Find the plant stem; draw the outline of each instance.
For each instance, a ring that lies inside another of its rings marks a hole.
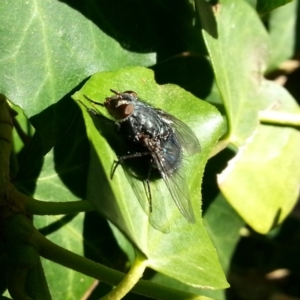
[[[39,215],[51,215],[66,214],[70,214],[77,213],[85,211],[89,211],[93,209],[91,203],[85,200],[81,201],[59,202],[51,202],[36,200],[30,197],[23,195],[23,199],[25,204],[26,210],[27,211],[32,214]]]
[[[127,294],[130,292],[130,291],[136,284],[142,276],[146,268],[146,266],[147,260],[138,255],[137,255],[135,260],[131,268],[124,278],[123,279],[112,291],[102,298],[100,299],[104,300],[108,300],[112,299],[116,300],[121,299]]]
[[[260,122],[266,123],[283,125],[300,126],[300,114],[298,113],[291,113],[275,111],[266,110],[264,111],[260,111],[259,114],[259,118]]]
[[[32,236],[32,242],[40,252],[40,255],[50,260],[66,267],[82,273],[86,275],[107,283],[113,285],[117,285],[125,279],[128,275],[99,264],[65,249],[55,244],[47,239],[36,230]],[[208,300],[209,298],[178,290],[152,282],[140,279],[136,284],[137,279],[133,279],[131,284],[132,292],[140,294],[157,299],[173,299],[171,300],[189,299]],[[137,266],[132,267],[132,272],[137,272],[134,274],[138,277],[145,267],[146,262],[136,261]],[[139,267],[139,271],[134,269]]]

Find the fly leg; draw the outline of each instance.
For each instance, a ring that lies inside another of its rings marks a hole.
[[[80,100],[77,100],[77,102],[78,102],[86,108],[88,112],[98,117],[100,116],[104,118],[105,118],[96,108],[94,109],[90,108],[86,105]],[[84,95],[84,97],[90,101],[92,101],[88,98],[87,97],[87,96]]]
[[[104,104],[93,100],[87,96],[85,95],[83,95],[87,100],[96,105],[102,106],[103,108]]]
[[[100,116],[104,118],[105,118],[98,110],[95,106],[96,105],[102,106],[103,107],[104,105],[102,103],[98,102],[95,101],[88,97],[89,96],[83,95],[88,101],[92,103],[95,108],[93,109],[87,107],[87,106],[82,103],[87,109],[89,113],[91,113],[95,115],[96,116]]]
[[[148,174],[147,179],[145,181],[146,187],[145,187],[148,194],[149,210],[151,214],[152,212],[152,199],[150,185],[150,179],[152,168],[151,164],[148,172]]]
[[[111,180],[112,179],[116,170],[119,165],[123,163],[124,160],[134,158],[150,155],[152,154],[149,152],[143,152],[141,153],[136,153],[128,155],[126,155],[118,157],[118,160],[115,160],[113,164],[110,176]],[[152,170],[152,166],[150,164],[150,166],[146,180],[143,181],[145,190],[146,190],[146,194],[148,199],[149,205],[149,210],[151,214],[152,210],[152,198],[150,186],[150,178]]]
[[[94,101],[87,96],[85,95],[83,95],[86,99],[92,103],[95,108],[90,108],[86,105],[80,100],[78,100],[76,101],[82,104],[80,105],[82,105],[86,108],[89,113],[97,117],[99,117],[105,119],[105,120],[116,124],[117,126],[117,130],[119,130],[119,124],[118,124],[101,114],[101,112],[94,106],[96,105],[105,106],[102,103]]]
[[[112,179],[116,170],[119,165],[123,163],[124,160],[134,158],[150,155],[152,154],[149,152],[142,152],[140,153],[136,153],[122,156],[118,157],[118,160],[115,160],[113,164],[110,176],[111,180]]]

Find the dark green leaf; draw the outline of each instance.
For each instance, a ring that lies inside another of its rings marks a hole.
[[[23,108],[27,118],[35,115],[56,102],[86,78],[97,71],[110,70],[129,65],[149,65],[155,63],[155,55],[151,53],[135,53],[122,48],[120,44],[101,30],[76,10],[59,1],[46,0],[30,1],[26,2],[19,0],[13,2],[5,0],[1,4],[2,17],[0,21],[1,34],[0,41],[1,60],[0,65],[0,74],[1,78],[0,89],[9,99]]]
[[[292,0],[257,0],[257,11],[261,14],[265,14],[270,12],[275,9],[288,3],[294,1]]]
[[[55,150],[49,152],[45,157],[36,185],[34,196],[37,199],[45,201],[63,202],[81,200],[75,194],[81,194],[80,190],[85,189],[84,174],[79,174],[85,171],[80,164],[84,164],[84,160],[76,165],[70,161],[66,161],[63,167],[61,163],[54,164],[55,156]],[[58,216],[35,216],[34,221],[34,225],[49,239],[53,242],[77,254],[84,256],[84,246],[82,232],[84,221],[84,213],[78,215]],[[80,299],[92,284],[94,279],[44,259],[42,259],[43,266],[51,294],[53,299]],[[88,246],[95,252],[92,245],[86,241]],[[74,184],[78,186],[74,190]],[[57,166],[60,170],[56,170]]]

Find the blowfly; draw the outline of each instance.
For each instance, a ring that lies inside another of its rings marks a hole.
[[[146,178],[142,178],[145,188],[148,201],[149,209],[144,209],[151,213],[153,212],[152,203],[152,195],[150,186],[152,173],[158,173],[158,177],[162,178],[166,185],[174,201],[182,215],[191,223],[195,222],[194,212],[192,207],[187,183],[185,178],[184,165],[183,161],[185,156],[194,154],[201,151],[201,147],[197,138],[191,129],[184,123],[172,115],[162,110],[152,106],[139,99],[136,93],[132,91],[117,92],[111,89],[113,95],[105,100],[103,104],[95,101],[85,96],[93,104],[104,106],[110,115],[114,118],[118,128],[118,133],[133,145],[134,152],[126,155],[119,156],[112,169],[111,178],[112,178],[117,166],[122,163],[133,158],[147,158],[145,168],[147,168]],[[149,218],[153,227],[162,231],[168,231],[168,229],[162,229],[159,218],[153,219]],[[96,115],[100,114],[98,110],[93,109],[89,109],[90,112]]]

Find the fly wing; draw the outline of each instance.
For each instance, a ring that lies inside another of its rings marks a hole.
[[[137,158],[135,159],[130,159],[123,162],[122,165],[127,178],[141,206],[148,217],[149,221],[153,228],[164,233],[169,233],[169,222],[166,213],[164,202],[161,195],[159,185],[160,180],[153,180],[149,181],[149,190],[146,181],[148,174],[148,170],[145,170],[145,165],[150,167],[149,163],[143,164],[139,163],[142,158]],[[146,172],[143,174],[137,171],[141,164]]]
[[[201,147],[199,142],[196,136],[192,130],[183,122],[178,119],[174,116],[162,110],[158,109],[156,109],[158,114],[174,129],[177,137],[183,149],[184,149],[186,153],[191,155],[194,154],[198,153],[201,151]]]
[[[182,159],[182,155],[178,165],[174,169],[174,159],[172,147],[168,147],[163,149],[163,161],[161,158],[161,153],[155,152],[151,154],[165,183],[174,201],[182,215],[186,218],[189,222],[194,223],[195,219],[190,197],[187,181],[186,180],[184,167]],[[168,141],[169,143],[174,142],[174,147],[178,147],[178,143],[175,138]],[[180,147],[177,151],[181,151]],[[172,172],[169,171],[172,170]]]

